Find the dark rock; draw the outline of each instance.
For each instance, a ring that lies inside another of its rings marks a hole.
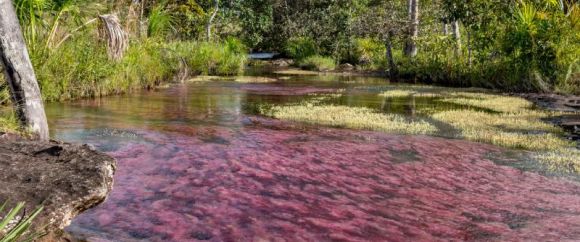
[[[86,145],[81,146],[57,142],[41,142],[27,141],[15,138],[0,138],[0,202],[9,201],[10,206],[17,202],[26,202],[26,212],[30,213],[35,207],[42,205],[44,209],[40,216],[34,221],[34,227],[39,228],[46,226],[46,232],[53,236],[59,234],[71,221],[78,214],[103,202],[112,188],[113,182],[113,176],[116,166],[115,160],[109,156],[99,152]]]
[[[339,70],[344,71],[351,71],[355,69],[356,68],[352,65],[348,63],[344,63],[344,64],[339,65]]]
[[[580,111],[580,97],[571,95],[563,95],[551,93],[529,93],[525,94],[520,94],[518,95],[531,101],[540,107],[545,108],[550,110],[568,112],[575,112]]]

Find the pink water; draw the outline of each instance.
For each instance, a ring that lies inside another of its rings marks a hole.
[[[53,113],[57,120],[53,125],[61,138],[91,143],[118,159],[119,165],[113,192],[105,203],[76,218],[67,231],[79,237],[95,241],[422,241],[580,241],[580,184],[566,178],[548,177],[502,165],[518,162],[527,156],[487,145],[458,140],[420,136],[400,136],[371,132],[307,126],[260,117],[247,113],[242,106],[255,101],[281,102],[285,99],[272,98],[273,93],[249,94],[242,88],[228,84],[197,84],[202,86],[178,87],[158,93],[81,102],[64,108],[65,112]],[[373,100],[364,99],[372,106]],[[281,86],[273,89],[280,93]]]

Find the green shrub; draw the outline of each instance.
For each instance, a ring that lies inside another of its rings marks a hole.
[[[50,101],[72,99],[83,97],[89,97],[98,96],[100,88],[104,80],[113,73],[115,67],[115,63],[109,61],[106,52],[106,48],[103,44],[99,44],[94,41],[94,36],[90,35],[80,35],[64,44],[59,48],[49,52],[32,52],[31,57],[40,85],[44,99]]]
[[[367,38],[360,38],[355,40],[355,51],[354,56],[357,62],[362,68],[367,69],[374,70],[383,69],[386,65],[386,48],[384,44],[379,41],[375,39]]]
[[[288,56],[297,60],[302,60],[308,57],[313,56],[318,54],[318,48],[315,42],[311,38],[305,37],[298,37],[296,38],[292,38],[288,40],[285,46],[284,51]]]
[[[165,81],[169,80],[178,70],[181,59],[185,61],[194,74],[215,75],[236,75],[242,72],[247,59],[247,49],[239,40],[232,38],[228,39],[222,43],[198,42],[183,42],[163,43],[157,38],[145,39],[131,42],[127,51],[121,61],[110,61],[107,55],[105,44],[101,42],[95,42],[92,33],[78,36],[64,44],[56,50],[43,52],[32,52],[31,57],[41,88],[44,99],[48,101],[58,101],[123,93],[137,89],[154,87]],[[0,87],[0,101],[4,100],[8,94]]]
[[[188,66],[195,74],[210,75],[237,75],[243,72],[243,69],[247,59],[245,48],[238,40],[229,39],[224,43],[202,42],[179,42],[171,43],[169,48],[173,53],[174,58],[182,58],[186,62]]]
[[[331,71],[335,69],[336,67],[336,63],[332,58],[315,55],[315,56],[308,57],[300,62],[300,67],[308,70],[325,71]]]
[[[168,55],[163,53],[165,47],[161,44],[150,40],[132,43],[123,58],[118,62],[109,60],[103,43],[95,42],[92,35],[84,35],[66,43],[56,50],[40,55],[31,55],[32,59],[41,88],[44,99],[49,101],[73,99],[123,93],[128,91],[145,87],[152,87],[169,78],[175,71],[176,63],[172,62]]]

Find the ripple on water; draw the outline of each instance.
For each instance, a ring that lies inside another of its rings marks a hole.
[[[201,240],[220,241],[277,241],[283,238],[289,241],[323,241],[334,240],[357,241],[435,241],[494,240],[503,241],[522,240],[542,241],[580,238],[580,184],[563,179],[546,177],[493,163],[503,159],[503,151],[496,147],[464,141],[420,136],[399,136],[376,133],[323,128],[317,129],[294,129],[282,122],[264,119],[257,125],[255,121],[239,130],[214,126],[193,129],[178,125],[166,128],[172,132],[140,132],[146,142],[125,142],[122,148],[109,153],[119,160],[115,186],[108,200],[100,206],[78,217],[67,230],[73,234],[108,240],[191,241]]]

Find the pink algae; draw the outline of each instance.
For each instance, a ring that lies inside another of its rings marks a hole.
[[[83,234],[95,241],[131,241],[136,240],[159,241],[376,241],[545,241],[580,240],[580,184],[561,178],[551,178],[495,164],[489,158],[509,160],[502,155],[503,151],[493,146],[463,141],[421,136],[402,136],[334,129],[304,129],[265,119],[253,119],[252,124],[238,129],[211,126],[198,128],[174,125],[165,129],[170,131],[141,133],[148,143],[125,144],[120,150],[110,153],[120,161],[114,190],[104,204],[78,217],[68,230],[74,234]]]

